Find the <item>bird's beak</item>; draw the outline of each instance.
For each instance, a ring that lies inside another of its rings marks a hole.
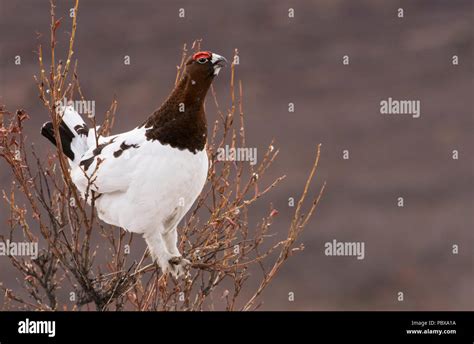
[[[227,64],[227,60],[224,57],[214,53],[212,53],[212,56],[211,61],[214,69],[214,73],[215,77],[219,72],[221,68],[225,66]]]

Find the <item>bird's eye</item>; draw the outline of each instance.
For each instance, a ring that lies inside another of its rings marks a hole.
[[[207,62],[208,61],[207,58],[200,58],[196,61],[198,61],[198,63],[203,64]]]

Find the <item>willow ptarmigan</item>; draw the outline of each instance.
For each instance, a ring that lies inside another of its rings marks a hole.
[[[222,56],[209,52],[198,52],[187,61],[182,79],[159,109],[153,112],[143,124],[128,132],[106,137],[99,137],[97,146],[93,129],[89,129],[84,121],[71,105],[59,109],[62,118],[59,129],[63,153],[70,159],[72,180],[84,198],[90,201],[91,195],[86,194],[93,192],[96,198],[95,203],[99,218],[107,223],[121,227],[131,232],[142,234],[147,243],[152,256],[164,273],[170,272],[175,278],[182,276],[190,262],[183,258],[177,247],[177,225],[190,208],[204,187],[208,170],[208,157],[206,151],[207,127],[204,109],[204,100],[212,82],[226,61]],[[56,145],[52,122],[46,122],[40,133]]]

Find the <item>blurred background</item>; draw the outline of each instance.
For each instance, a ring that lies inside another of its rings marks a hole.
[[[248,144],[262,154],[273,137],[281,152],[267,179],[286,174],[288,179],[258,204],[250,221],[256,221],[265,214],[271,201],[280,213],[272,229],[280,233],[286,231],[294,209],[288,206],[288,198],[298,198],[313,160],[316,144],[323,143],[319,172],[312,189],[314,196],[325,179],[327,187],[320,206],[301,238],[306,250],[291,258],[262,297],[264,310],[466,310],[474,308],[473,159],[473,2],[452,0],[381,1],[377,0],[251,1],[218,1],[190,0],[170,1],[80,0],[75,55],[79,62],[79,74],[85,97],[96,102],[96,112],[101,119],[115,94],[119,104],[114,132],[127,130],[142,122],[165,98],[172,88],[183,44],[202,37],[203,48],[231,58],[236,47],[241,55],[236,76],[243,82]],[[40,103],[33,77],[38,70],[36,53],[37,45],[49,41],[49,1],[29,0],[0,0],[0,102],[12,111],[22,107],[32,116],[27,128],[30,141],[44,154],[53,147],[38,134],[48,115]],[[380,101],[388,98],[421,101],[421,117],[380,115]],[[354,257],[329,257],[324,254],[324,244],[334,239],[341,241],[361,241],[365,243],[365,260],[358,260]],[[74,1],[60,0],[57,5],[57,16],[64,18],[60,30],[58,51],[65,51],[70,24],[69,11]],[[229,69],[222,71],[214,85],[224,110],[229,104]],[[12,289],[19,288],[17,277],[4,257],[0,262],[0,280]],[[0,189],[9,188],[12,178],[6,164],[0,161]],[[0,205],[0,230],[6,230],[7,208]],[[209,107],[208,122],[216,119],[216,113]],[[397,197],[404,197],[404,208],[397,207]],[[349,55],[350,65],[342,65],[343,55]],[[459,150],[459,160],[452,160],[452,150]],[[453,54],[459,56],[459,65],[452,65]],[[459,245],[459,255],[452,254],[453,244]],[[343,150],[349,150],[350,159],[343,160]],[[404,293],[404,302],[396,300],[399,291]],[[287,112],[290,101],[295,107],[295,113]],[[179,8],[185,9],[185,19],[178,16]],[[404,19],[397,16],[398,8],[404,9]],[[21,56],[21,65],[14,65],[16,55]],[[124,55],[130,56],[130,65],[124,65]],[[287,16],[290,8],[294,8],[294,19]],[[294,293],[294,301],[289,301],[289,292]]]

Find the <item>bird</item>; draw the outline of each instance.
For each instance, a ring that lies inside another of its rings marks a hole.
[[[132,130],[115,135],[94,137],[97,129],[89,128],[79,113],[70,105],[58,107],[59,121],[59,135],[62,151],[69,160],[71,179],[83,198],[90,204],[93,197],[98,216],[104,222],[143,236],[152,258],[165,274],[169,273],[177,279],[189,272],[190,262],[179,252],[177,226],[200,194],[206,182],[209,164],[206,148],[207,142],[207,125],[204,102],[212,82],[227,61],[223,56],[207,51],[200,51],[187,58],[182,77],[162,105],[143,122]],[[52,122],[46,122],[41,129],[41,134],[57,146]]]

